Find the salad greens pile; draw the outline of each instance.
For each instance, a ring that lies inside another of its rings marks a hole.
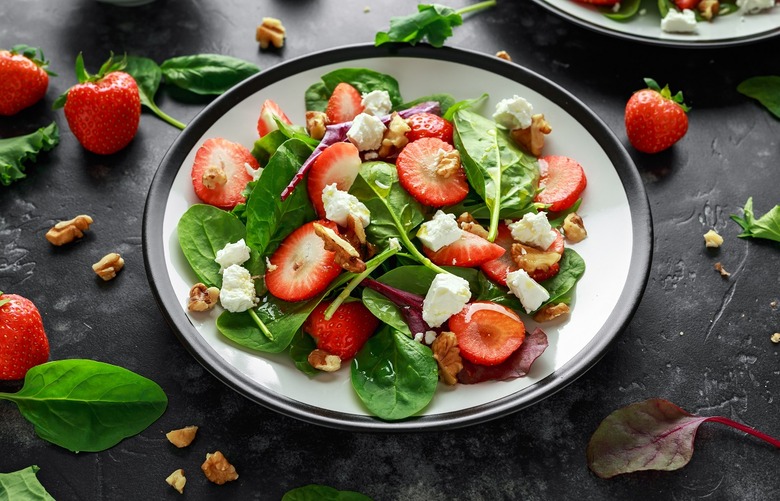
[[[673,0],[622,0],[617,4],[617,9],[613,6],[607,6],[599,8],[603,15],[611,19],[618,21],[626,21],[640,15],[641,11],[649,9],[657,9],[661,18],[665,17],[670,10],[681,10]],[[735,0],[720,0],[717,16],[721,16],[730,14],[739,10]],[[697,9],[694,9],[697,21],[701,21],[706,20]]]

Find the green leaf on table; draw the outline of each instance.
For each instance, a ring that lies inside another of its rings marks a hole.
[[[162,70],[153,60],[148,58],[135,56],[128,56],[126,59],[126,65],[124,71],[130,74],[135,79],[138,86],[141,103],[166,122],[183,130],[186,125],[164,113],[154,102],[154,97],[158,91],[162,76]]]
[[[59,142],[59,130],[55,121],[49,125],[41,128],[30,134],[10,138],[0,139],[0,184],[7,186],[15,181],[25,178],[25,162],[34,162],[40,152],[52,150]]]
[[[40,501],[54,501],[54,498],[50,495],[39,481],[36,474],[40,469],[36,464],[23,469],[8,473],[0,473],[0,499],[9,500]]]
[[[342,491],[328,486],[312,484],[292,489],[283,495],[282,501],[372,501],[371,498],[355,491]]]
[[[732,214],[731,219],[738,223],[743,231],[737,237],[744,238],[763,238],[780,242],[780,205],[777,205],[758,219],[755,219],[752,197],[749,197],[743,209],[744,217],[742,218]]]
[[[105,450],[115,445],[125,438],[138,434],[158,419],[166,409],[168,401],[164,392],[156,383],[124,368],[109,364],[85,359],[71,359],[45,363],[32,368],[27,372],[22,389],[15,393],[0,393],[0,400],[8,400],[16,404],[24,417],[33,424],[39,437],[74,452],[95,452]]]
[[[220,95],[238,83],[259,72],[259,67],[246,61],[229,56],[217,54],[199,54],[194,55],[174,57],[163,62],[160,66],[166,82],[193,93],[201,95]]]
[[[750,78],[740,83],[737,88],[738,92],[757,100],[771,112],[776,118],[780,119],[780,76],[759,76]]]

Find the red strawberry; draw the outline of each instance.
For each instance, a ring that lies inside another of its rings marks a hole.
[[[49,75],[46,69],[48,62],[44,60],[43,52],[38,49],[24,45],[18,45],[9,50],[0,50],[0,115],[8,116],[13,115],[41,100],[44,96],[47,90],[49,82]]]
[[[505,253],[505,249],[501,246],[491,242],[481,237],[467,231],[463,231],[460,239],[435,251],[423,246],[424,253],[436,264],[442,266],[451,266],[472,267],[479,266],[487,262],[497,259]]]
[[[633,94],[626,105],[625,114],[625,123],[627,135],[630,142],[637,150],[646,153],[654,153],[662,151],[670,147],[678,141],[686,134],[688,127],[688,119],[686,113],[689,109],[683,102],[682,91],[673,96],[667,84],[662,90],[653,79],[644,79],[649,87]]]
[[[191,177],[196,195],[205,203],[213,205],[222,209],[228,210],[245,201],[243,191],[252,178],[247,169],[247,163],[253,170],[260,167],[258,162],[247,148],[240,144],[221,138],[210,138],[205,141],[198,150],[191,171]]]
[[[317,344],[317,348],[338,356],[343,360],[351,358],[355,355],[379,326],[379,320],[359,301],[346,302],[340,305],[330,320],[324,319],[324,312],[332,302],[326,301],[319,304],[312,312],[304,323],[303,330],[314,338]]]
[[[22,379],[30,368],[43,363],[47,361],[49,356],[49,344],[45,333],[41,316],[38,310],[30,300],[14,294],[5,294],[0,293],[0,380],[13,380]]]
[[[587,3],[595,5],[604,6],[609,6],[614,5],[620,2],[620,0],[578,0],[584,3]]]
[[[540,190],[535,197],[536,202],[550,205],[549,210],[555,212],[567,209],[573,205],[579,199],[587,184],[587,180],[582,166],[573,159],[563,156],[548,156],[540,158],[539,162],[541,174],[539,185]]]
[[[308,222],[294,231],[284,239],[279,247],[269,259],[270,265],[265,274],[265,281],[269,292],[278,298],[287,301],[299,301],[311,298],[326,289],[331,282],[339,275],[342,269],[335,261],[335,253],[325,250],[323,240],[315,234],[314,224],[318,223],[337,232],[337,227],[335,223],[325,220]]]
[[[264,101],[261,107],[260,114],[257,124],[257,128],[259,136],[262,137],[271,132],[278,129],[278,127],[274,117],[278,118],[281,122],[289,125],[293,123],[290,120],[275,101],[268,99]]]
[[[468,193],[469,187],[467,179],[458,156],[457,163],[452,170],[440,169],[442,157],[454,149],[451,145],[437,138],[423,138],[416,141],[408,143],[397,157],[396,163],[400,183],[416,200],[425,205],[439,207],[456,204],[463,200]]]
[[[467,305],[458,313],[449,318],[448,323],[449,329],[456,335],[461,355],[467,360],[476,364],[489,366],[499,364],[508,358],[523,342],[525,338],[525,327],[519,316],[509,308],[487,301],[478,301]]]
[[[453,144],[453,128],[452,124],[440,116],[430,113],[415,113],[407,119],[407,123],[411,129],[406,134],[407,139],[411,142],[426,137],[434,137],[442,140],[450,144]]]
[[[511,252],[512,246],[515,242],[508,227],[504,223],[500,223],[498,227],[498,234],[494,242],[506,250],[504,254],[497,259],[482,264],[480,268],[487,277],[500,284],[506,286],[506,276],[508,272],[515,271],[519,268],[512,257]],[[558,273],[559,269],[559,264],[555,263],[546,271],[537,270],[529,275],[538,282],[548,279]],[[564,250],[564,243],[563,236],[557,231],[557,235],[556,239],[546,251],[562,254]]]
[[[690,10],[695,9],[701,0],[674,0],[674,2],[679,9],[683,10],[688,9]]]
[[[325,112],[331,124],[347,122],[352,120],[365,109],[362,104],[362,97],[359,91],[354,87],[348,83],[342,82],[336,86],[328,101]]]
[[[327,147],[316,159],[308,174],[307,183],[307,190],[311,201],[319,217],[324,219],[326,216],[322,200],[322,193],[324,188],[334,182],[339,190],[348,191],[358,174],[362,163],[357,147],[348,142],[338,142]]]

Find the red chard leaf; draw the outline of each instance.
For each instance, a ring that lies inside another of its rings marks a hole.
[[[464,384],[475,384],[483,381],[494,380],[504,381],[526,376],[535,360],[544,352],[548,345],[547,336],[541,328],[536,328],[532,333],[528,334],[520,347],[502,363],[492,366],[485,366],[474,364],[463,358],[462,362],[464,367],[458,374],[458,382]]]

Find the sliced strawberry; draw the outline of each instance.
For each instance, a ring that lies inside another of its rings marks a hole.
[[[460,202],[467,196],[469,187],[465,172],[458,157],[453,169],[442,169],[442,158],[453,151],[453,146],[437,138],[423,138],[416,141],[408,143],[397,157],[396,164],[400,183],[416,200],[425,205],[436,207],[449,206]]]
[[[549,211],[555,212],[567,209],[573,205],[581,195],[588,183],[582,166],[573,159],[563,156],[547,156],[541,158],[539,163],[541,174],[539,185],[541,191],[535,196],[535,201],[544,204],[550,204]]]
[[[460,239],[435,251],[423,246],[424,253],[437,265],[444,266],[476,267],[493,260],[497,259],[506,252],[504,248],[481,237],[467,231],[463,231]]]
[[[450,144],[453,144],[453,128],[452,124],[440,116],[430,113],[415,113],[407,119],[407,123],[411,129],[405,135],[410,142],[426,137],[434,137],[442,140]]]
[[[351,142],[338,142],[327,147],[316,159],[308,174],[307,183],[307,188],[310,199],[319,217],[326,218],[322,200],[322,193],[324,188],[334,182],[339,190],[348,191],[358,174],[362,163],[358,149]]]
[[[695,9],[701,0],[674,0],[674,2],[679,9],[684,10],[686,9],[691,10]]]
[[[325,112],[331,124],[346,122],[353,120],[359,114],[363,112],[362,97],[359,91],[354,87],[348,83],[342,82],[336,86],[328,101]]]
[[[257,124],[257,130],[260,137],[262,137],[271,132],[278,129],[278,126],[274,118],[275,117],[285,124],[291,125],[292,122],[281,109],[275,101],[268,99],[264,101],[261,107],[259,118]]]
[[[506,286],[506,276],[508,272],[515,271],[519,268],[512,257],[511,252],[512,246],[515,242],[507,225],[502,222],[498,227],[498,233],[494,243],[502,247],[506,252],[497,259],[482,264],[480,268],[487,277],[500,284]],[[557,274],[559,270],[559,264],[555,263],[546,271],[537,270],[529,275],[538,282],[548,279]],[[563,236],[556,230],[557,235],[555,240],[546,251],[562,254],[564,250],[564,243]]]
[[[335,261],[335,253],[325,250],[323,240],[315,234],[314,224],[318,223],[338,232],[336,223],[324,220],[307,223],[294,231],[283,240],[279,247],[269,259],[270,265],[265,274],[265,281],[269,292],[278,298],[287,301],[299,301],[311,298],[326,289],[331,282],[339,275],[342,269]]]
[[[578,0],[584,3],[587,3],[595,5],[604,6],[611,6],[616,4],[621,0]]]
[[[260,167],[258,162],[247,148],[240,144],[232,142],[223,138],[211,138],[206,140],[198,150],[192,167],[191,176],[194,189],[197,196],[205,203],[227,210],[234,208],[238,203],[242,203],[246,200],[242,193],[246,186],[253,178],[247,170],[247,163],[253,170]]]
[[[355,355],[379,326],[379,320],[359,301],[346,302],[340,305],[330,320],[325,320],[324,313],[331,301],[324,301],[315,308],[306,320],[303,326],[303,330],[314,338],[317,344],[317,348],[338,356],[343,360],[351,358]]]
[[[458,313],[449,318],[448,323],[449,329],[456,335],[461,355],[467,360],[476,364],[490,366],[498,364],[507,359],[523,342],[525,338],[525,327],[519,316],[509,308],[489,301],[478,301],[467,305]]]

